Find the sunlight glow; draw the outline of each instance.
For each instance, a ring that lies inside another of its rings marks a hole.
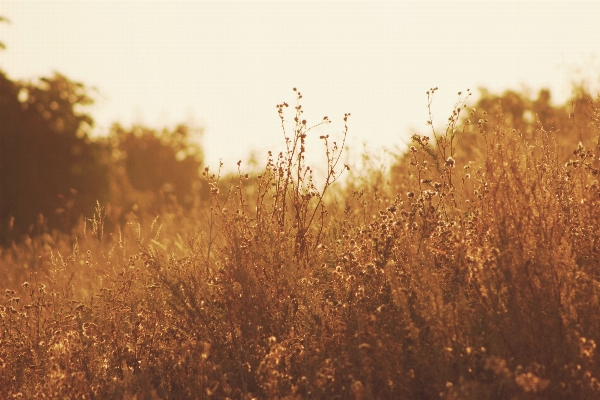
[[[246,160],[254,149],[262,160],[267,150],[281,148],[283,140],[275,108],[276,103],[293,100],[292,87],[298,87],[304,94],[304,106],[309,124],[329,115],[333,123],[326,131],[333,135],[341,131],[343,113],[351,112],[349,144],[356,158],[364,141],[371,149],[405,147],[412,128],[424,132],[427,117],[425,91],[434,86],[441,88],[433,105],[437,123],[443,124],[459,91],[484,86],[495,92],[525,86],[534,91],[549,86],[556,102],[568,98],[575,69],[599,52],[596,18],[600,13],[600,2],[507,3],[405,2],[384,3],[130,2],[2,1],[0,13],[12,22],[0,25],[0,39],[8,48],[0,54],[0,66],[14,79],[32,79],[56,71],[98,89],[97,102],[91,112],[96,121],[96,134],[103,134],[114,121],[124,124],[141,123],[154,127],[187,122],[206,129],[201,139],[209,164],[216,166],[221,157],[230,170],[238,159]],[[311,146],[320,146],[316,138]]]

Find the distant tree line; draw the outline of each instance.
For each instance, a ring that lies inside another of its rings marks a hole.
[[[111,205],[113,223],[118,223],[125,213],[133,208],[150,213],[158,211],[158,207],[167,200],[189,208],[205,191],[199,178],[199,170],[203,163],[203,155],[199,146],[191,141],[190,128],[184,125],[160,131],[141,126],[135,126],[127,129],[117,124],[113,125],[107,135],[91,139],[89,132],[94,124],[92,117],[85,112],[85,107],[93,103],[89,88],[60,74],[30,82],[13,81],[0,70],[0,246],[21,240],[24,236],[47,233],[49,229],[59,229],[67,232],[85,216],[91,216],[97,203]]]
[[[483,88],[479,89],[479,96],[474,105],[468,105],[467,113],[462,112],[461,124],[468,129],[456,133],[455,144],[457,157],[464,161],[478,162],[484,158],[484,152],[488,147],[483,131],[509,126],[533,144],[541,129],[547,132],[552,132],[552,146],[556,146],[559,158],[556,162],[565,162],[573,157],[572,150],[573,138],[578,138],[582,145],[589,148],[597,146],[600,135],[600,116],[594,103],[597,99],[592,95],[590,90],[582,84],[573,87],[571,100],[563,104],[553,104],[550,89],[543,88],[534,96],[524,91],[507,90],[500,94],[494,94]],[[391,169],[392,176],[400,176],[407,173],[407,166],[411,156],[411,151],[402,154]],[[422,133],[432,136],[432,131],[415,133],[412,138],[416,146],[422,139]],[[429,161],[436,165],[444,162],[433,150]],[[447,129],[452,125],[447,125]]]
[[[125,222],[125,215],[132,210],[142,213],[157,215],[165,204],[176,204],[187,209],[208,196],[206,182],[200,178],[199,171],[203,165],[203,153],[198,144],[191,141],[190,127],[182,125],[172,129],[157,130],[142,126],[127,128],[115,123],[104,136],[93,138],[88,134],[94,124],[92,117],[84,111],[93,102],[89,88],[60,74],[30,82],[14,81],[0,70],[0,246],[5,246],[24,237],[47,233],[54,228],[68,233],[84,216],[91,217],[98,202],[110,209],[107,222],[114,225]],[[554,139],[560,148],[573,137],[577,137],[588,147],[600,132],[599,118],[594,113],[591,96],[583,87],[576,87],[573,99],[568,104],[552,105],[550,91],[543,88],[534,99],[529,94],[509,91],[497,96],[481,89],[479,98],[474,106],[478,115],[484,117],[486,126],[501,125],[505,122],[533,140],[537,127],[556,132]],[[460,158],[475,161],[481,157],[480,150],[486,148],[483,136],[474,128],[460,134],[457,151]],[[392,178],[401,175],[406,165],[401,158],[391,169]],[[482,122],[471,116],[471,126],[475,128]],[[431,162],[440,163],[433,152]],[[570,154],[561,154],[567,160]]]

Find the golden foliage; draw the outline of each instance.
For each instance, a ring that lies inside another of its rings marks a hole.
[[[253,176],[240,171],[231,181],[207,169],[203,174],[211,193],[208,201],[186,212],[172,206],[153,221],[141,220],[132,210],[125,225],[113,232],[104,232],[102,206],[72,237],[40,236],[2,252],[0,277],[7,287],[0,311],[0,398],[141,398],[436,399],[525,399],[598,398],[600,365],[596,349],[600,327],[600,243],[600,204],[598,134],[600,101],[586,98],[588,122],[573,130],[567,119],[554,118],[554,124],[503,117],[502,110],[470,109],[461,95],[443,133],[432,127],[432,136],[415,135],[413,145],[387,176],[374,169],[350,173],[346,185],[333,185],[346,167],[339,163],[346,133],[336,141],[323,135],[328,174],[320,187],[304,162],[304,142],[311,129],[303,118],[299,91],[291,131],[286,126],[284,102],[278,106],[287,146],[281,153],[272,153],[263,172]],[[527,108],[523,97],[511,95],[513,111]],[[549,115],[559,113],[535,104]]]

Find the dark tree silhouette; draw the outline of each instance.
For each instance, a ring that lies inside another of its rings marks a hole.
[[[78,110],[83,106],[91,104],[92,100],[88,95],[88,89],[82,84],[71,81],[56,72],[52,78],[43,78],[36,82],[15,82],[9,79],[4,72],[0,72],[0,243],[5,244],[10,240],[18,239],[22,234],[31,233],[46,225],[68,229],[83,214],[91,215],[96,200],[103,200],[108,186],[106,170],[98,161],[100,146],[91,142],[86,132],[93,124],[92,117]]]

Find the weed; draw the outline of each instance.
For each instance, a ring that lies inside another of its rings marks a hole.
[[[103,222],[105,211],[99,204],[93,217],[84,221],[72,237],[44,233],[2,252],[0,270],[6,289],[0,312],[0,398],[143,398],[434,399],[527,399],[598,398],[600,369],[596,347],[600,330],[600,250],[597,231],[600,224],[599,166],[597,135],[599,100],[586,99],[588,125],[579,121],[577,130],[541,119],[528,125],[516,113],[509,119],[501,107],[494,112],[469,109],[462,93],[443,131],[437,130],[430,114],[431,137],[419,134],[388,175],[366,154],[362,174],[340,162],[348,129],[346,113],[340,139],[322,135],[327,171],[320,186],[305,161],[306,141],[315,127],[329,124],[328,116],[314,126],[302,118],[301,93],[295,90],[296,102],[290,128],[285,117],[286,102],[276,105],[286,145],[282,152],[271,152],[262,172],[245,174],[240,161],[236,175],[225,175],[205,169],[203,175],[211,194],[186,213],[171,203],[153,222],[130,212],[122,226],[109,232]],[[567,138],[558,135],[560,129],[573,133]],[[339,185],[344,169],[350,178]],[[428,106],[436,89],[428,91]]]

